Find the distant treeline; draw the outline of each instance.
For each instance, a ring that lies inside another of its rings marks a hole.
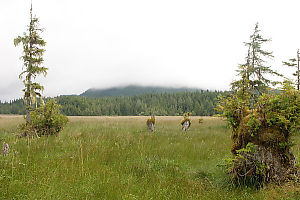
[[[152,112],[156,115],[167,115],[171,116],[178,115],[182,115],[186,112],[190,112],[194,115],[203,116],[210,116],[218,113],[215,109],[216,103],[217,96],[224,94],[226,92],[202,90],[201,91],[191,92],[168,93],[154,94],[149,94],[130,96],[108,97],[94,98],[96,97],[70,96],[60,96],[56,98],[58,104],[62,105],[61,112],[69,116],[90,116],[113,115],[127,116],[128,115],[151,115]],[[2,103],[0,101],[0,114],[24,114],[25,111],[23,99],[19,99],[13,101]]]

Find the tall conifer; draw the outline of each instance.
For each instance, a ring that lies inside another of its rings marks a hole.
[[[43,86],[33,80],[42,73],[45,77],[47,73],[47,68],[41,66],[44,60],[43,55],[45,51],[44,47],[47,43],[38,35],[44,30],[39,27],[39,22],[38,18],[32,16],[32,4],[31,2],[30,17],[30,23],[27,30],[27,33],[24,33],[23,36],[19,36],[14,39],[14,45],[17,46],[22,43],[23,49],[23,54],[20,59],[23,60],[23,70],[19,77],[21,80],[22,78],[25,88],[23,89],[24,93],[24,100],[26,108],[26,120],[29,124],[31,122],[30,117],[30,110],[34,109],[34,105],[36,105],[36,98],[38,95],[42,101],[41,94],[42,89],[43,91]]]
[[[246,98],[250,100],[250,108],[256,103],[259,96],[267,92],[270,85],[275,85],[277,82],[268,79],[267,75],[274,75],[281,76],[280,74],[272,70],[270,66],[267,65],[267,60],[273,58],[273,53],[262,48],[263,44],[271,41],[271,39],[266,39],[260,34],[261,30],[260,31],[259,26],[256,22],[253,34],[250,35],[249,42],[244,43],[248,50],[247,55],[245,59],[246,63],[239,66],[238,73],[238,77],[239,75],[241,80],[235,81],[231,84],[232,90],[238,93],[242,99]]]

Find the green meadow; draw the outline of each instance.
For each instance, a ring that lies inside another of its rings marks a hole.
[[[156,132],[149,132],[146,128],[146,121],[148,117],[69,117],[70,121],[58,136],[35,138],[17,138],[17,125],[23,121],[22,116],[14,116],[0,115],[0,133],[1,149],[3,141],[10,145],[10,153],[6,156],[0,155],[0,199],[153,199],[232,199],[300,199],[300,187],[294,184],[288,183],[281,186],[269,185],[261,189],[234,187],[222,166],[224,158],[231,156],[230,149],[231,145],[230,130],[223,119],[211,117],[203,117],[204,120],[202,124],[197,123],[200,117],[192,117],[192,127],[186,132],[182,132],[180,124],[182,117],[156,117]],[[296,156],[300,155],[300,136],[293,136],[296,144],[292,149]]]

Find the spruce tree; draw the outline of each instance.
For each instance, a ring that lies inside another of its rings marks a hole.
[[[283,65],[290,67],[294,67],[296,68],[296,72],[292,75],[296,77],[296,88],[299,92],[300,88],[300,68],[299,64],[300,60],[300,53],[298,48],[297,53],[297,54],[296,58],[289,59],[287,62],[283,62]]]
[[[258,22],[255,24],[254,32],[250,35],[249,42],[244,43],[248,50],[246,58],[245,57],[246,63],[239,66],[239,69],[237,70],[240,80],[234,81],[231,85],[234,92],[238,93],[242,99],[249,99],[251,105],[253,106],[257,101],[258,97],[267,92],[269,87],[278,83],[269,79],[268,79],[267,75],[272,75],[281,76],[280,74],[272,70],[270,66],[268,66],[267,61],[273,58],[273,53],[270,51],[264,50],[262,46],[266,43],[271,41],[271,39],[266,39],[260,34],[261,30],[259,28]]]
[[[41,93],[42,89],[43,91],[43,86],[33,80],[42,73],[45,77],[47,73],[47,68],[42,66],[43,61],[43,55],[45,51],[44,47],[47,43],[38,35],[44,30],[39,27],[39,22],[38,18],[32,16],[32,5],[31,3],[30,16],[30,23],[27,30],[27,33],[14,39],[14,45],[17,46],[22,43],[23,49],[23,54],[20,59],[23,60],[23,70],[19,77],[21,80],[22,78],[25,88],[23,89],[24,93],[24,100],[26,108],[26,120],[29,124],[31,122],[30,115],[30,111],[34,109],[34,105],[36,105],[36,99],[38,95],[42,102]]]

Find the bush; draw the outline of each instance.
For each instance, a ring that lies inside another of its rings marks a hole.
[[[52,135],[56,135],[57,136],[59,132],[63,129],[64,125],[68,122],[68,118],[64,115],[60,114],[60,105],[57,104],[55,99],[49,100],[46,104],[41,106],[35,110],[30,112],[31,120],[31,122],[22,124],[19,128],[22,132],[19,136],[21,137],[26,136],[41,136],[45,135],[47,136]]]

